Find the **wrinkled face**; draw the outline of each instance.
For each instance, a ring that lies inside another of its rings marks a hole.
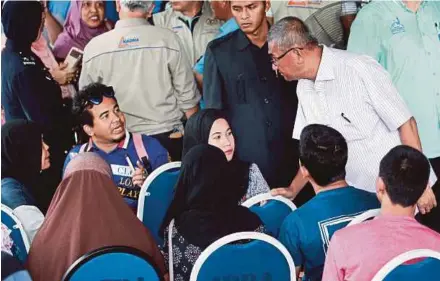
[[[125,127],[125,118],[124,114],[120,111],[119,106],[115,99],[106,97],[104,96],[102,101],[99,105],[95,105],[90,109],[86,109],[92,114],[93,118],[93,128],[85,124],[85,130],[88,135],[92,137],[94,141],[105,143],[117,143],[124,139],[126,134]]]
[[[293,48],[295,49],[289,49],[281,51],[273,41],[269,45],[268,52],[272,59],[272,69],[276,72],[282,75],[286,81],[297,80],[303,78],[302,74],[304,71],[304,66],[303,61],[299,54],[299,49]]]
[[[50,162],[50,158],[49,147],[44,141],[42,138],[42,148],[41,165],[41,170],[45,170],[49,168],[51,164]]]
[[[208,144],[217,147],[223,151],[228,161],[231,161],[234,155],[235,149],[235,140],[230,127],[228,123],[225,119],[217,119],[213,124],[210,131]]]
[[[239,25],[242,31],[247,34],[251,34],[255,32],[259,29],[266,19],[266,9],[270,6],[264,1],[231,1],[231,5],[232,13],[234,17]]]
[[[104,3],[103,1],[84,1],[82,2],[81,11],[81,18],[86,24],[88,26],[91,28],[96,28],[100,26],[104,21],[104,16],[105,12]]]

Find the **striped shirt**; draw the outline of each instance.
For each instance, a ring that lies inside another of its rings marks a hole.
[[[303,79],[298,82],[297,93],[299,102],[296,120],[293,133],[293,138],[298,139],[303,128],[310,124],[321,124],[329,126],[339,131],[346,139],[348,146],[348,162],[346,167],[347,181],[350,185],[375,193],[375,184],[378,174],[380,161],[389,150],[397,145],[401,144],[398,128],[409,120],[412,116],[403,100],[393,85],[389,75],[375,60],[370,57],[330,48],[324,46],[321,61],[315,81]],[[435,183],[435,175],[431,172],[431,183]]]

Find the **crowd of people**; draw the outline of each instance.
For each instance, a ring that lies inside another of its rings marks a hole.
[[[437,206],[440,192],[440,67],[440,1],[373,1],[365,5],[350,1],[228,1],[133,1],[42,1],[2,1],[1,103],[2,107],[1,156],[1,201],[19,218],[31,243],[28,259],[22,265],[9,261],[15,249],[7,228],[2,223],[2,264],[26,268],[33,280],[61,280],[66,271],[77,259],[94,250],[111,245],[134,247],[148,254],[164,279],[169,280],[168,263],[172,255],[174,281],[189,281],[193,265],[204,249],[223,236],[236,232],[251,231],[271,234],[257,214],[240,204],[257,195],[267,193],[292,200],[299,207],[286,217],[276,238],[285,246],[295,262],[297,277],[305,281],[370,280],[380,268],[395,256],[412,249],[426,248],[440,252],[440,210]],[[173,199],[157,236],[167,237],[172,233],[172,254],[167,239],[161,245],[136,216],[141,186],[154,170],[171,161],[182,161]],[[340,24],[348,50],[336,48],[324,39],[315,37],[316,27],[308,20],[314,12],[331,5],[339,7]],[[381,215],[368,222],[346,227],[353,218],[366,211],[378,208]]]

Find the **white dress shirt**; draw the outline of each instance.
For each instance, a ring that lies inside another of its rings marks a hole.
[[[297,93],[299,102],[293,137],[298,140],[302,129],[309,124],[321,124],[329,126],[339,131],[346,139],[348,146],[348,162],[346,167],[347,181],[350,185],[371,192],[375,192],[375,185],[379,170],[380,161],[390,149],[401,144],[398,128],[412,117],[406,105],[394,86],[389,75],[383,67],[370,57],[330,48],[324,46],[321,61],[315,81],[303,79],[298,82]],[[431,186],[437,179],[431,169]]]

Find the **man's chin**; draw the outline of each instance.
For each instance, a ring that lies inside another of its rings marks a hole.
[[[125,139],[126,135],[125,130],[123,133],[115,135],[113,135],[113,140],[114,142],[118,142],[118,143]]]

